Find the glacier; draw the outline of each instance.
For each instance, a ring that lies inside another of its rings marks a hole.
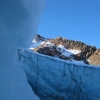
[[[69,61],[62,60],[54,57],[52,57],[35,52],[25,49],[19,49],[18,54],[19,52],[19,59],[21,63],[21,65],[25,71],[27,78],[34,92],[39,96],[41,100],[100,100],[100,68],[95,66],[95,67],[90,65],[82,64],[76,64]]]
[[[30,45],[31,41],[37,32],[37,30],[40,18],[42,14],[43,10],[45,6],[45,0],[0,0],[0,100],[39,100],[39,98],[35,95],[26,78],[25,72],[24,71],[20,66],[18,59],[18,48],[24,48]]]

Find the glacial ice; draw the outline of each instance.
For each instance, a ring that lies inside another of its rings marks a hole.
[[[39,100],[39,99],[33,92],[29,84],[28,84],[24,70],[20,67],[18,60],[18,54],[17,52],[18,48],[30,46],[31,41],[37,32],[37,28],[39,23],[39,20],[45,5],[45,0],[0,0],[0,100]]]
[[[84,64],[77,64],[67,61],[66,61],[45,55],[41,54],[28,50],[20,49],[19,52],[19,58],[22,65],[26,73],[27,78],[35,93],[39,96],[41,100],[100,100],[100,68]]]

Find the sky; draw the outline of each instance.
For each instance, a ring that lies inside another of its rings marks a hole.
[[[100,48],[100,43],[99,45],[100,39],[99,35],[100,33],[100,0],[47,0],[45,9],[44,10],[42,17],[41,17],[39,26],[38,30],[38,34],[39,34],[45,37],[50,38],[55,38],[59,36],[72,40],[79,41],[83,42],[89,45],[96,46],[98,48]]]

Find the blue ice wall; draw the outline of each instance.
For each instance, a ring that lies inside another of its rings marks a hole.
[[[19,53],[20,57],[19,58],[22,65],[26,73],[27,78],[32,87],[34,91],[41,99],[42,100],[100,100],[100,68],[91,66],[83,65],[76,65],[71,63],[65,62],[67,61],[58,60],[55,58],[46,56],[26,50],[21,50],[20,48]]]
[[[25,47],[29,46],[32,40],[37,32],[37,30],[40,18],[42,14],[43,10],[45,6],[45,0],[0,0],[0,100],[39,100],[39,98],[35,95],[27,81],[25,73],[21,67],[19,65],[18,58],[18,54],[17,52],[18,48]]]

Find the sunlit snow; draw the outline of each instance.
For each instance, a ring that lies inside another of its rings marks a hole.
[[[66,56],[67,57],[71,57],[71,55],[76,54],[78,54],[82,51],[78,50],[71,49],[67,49],[62,45],[58,45],[56,49],[62,53],[62,55]],[[48,41],[36,41],[35,38],[32,42],[32,45],[28,48],[31,50],[33,50],[39,46],[43,45],[46,46],[53,48],[51,47],[55,45],[54,44]],[[73,59],[72,59],[69,61],[75,64],[84,64],[84,61],[77,61]],[[57,58],[56,55],[55,57]],[[59,59],[59,58],[58,57],[58,59]]]

